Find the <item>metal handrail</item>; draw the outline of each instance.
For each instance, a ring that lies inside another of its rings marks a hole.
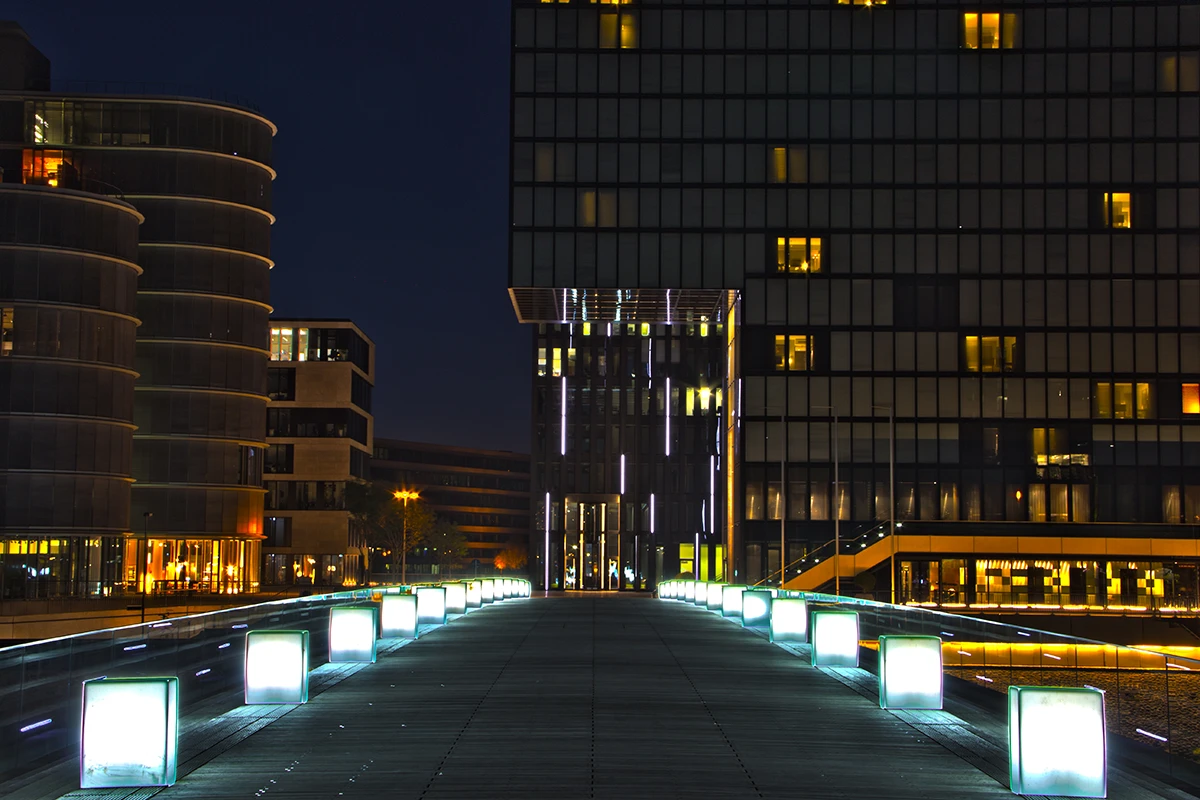
[[[772,570],[753,585],[758,586],[772,582],[776,573],[782,573],[783,579],[780,583],[781,587],[786,581],[786,571],[791,569],[798,564],[806,565],[796,570],[794,577],[798,577],[828,558],[833,557],[837,539],[832,539],[810,551],[804,556],[782,566],[781,570]],[[878,533],[876,539],[882,539],[886,537],[890,520],[881,520],[857,535],[849,537],[843,536],[839,538],[844,549],[854,552],[853,545],[858,544],[858,549],[865,549],[867,543],[862,541],[874,533]],[[813,558],[820,553],[820,558]]]

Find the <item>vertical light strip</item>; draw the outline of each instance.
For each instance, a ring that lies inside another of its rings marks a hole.
[[[567,429],[566,425],[567,407],[567,378],[563,377],[561,383],[561,404],[560,427],[560,453],[565,456],[567,441]]]
[[[671,290],[667,288],[666,293],[666,320],[668,325],[672,324],[671,305],[670,303],[671,299]]]
[[[694,565],[694,576],[696,580],[700,580],[700,549],[699,544],[700,534],[696,532],[695,536],[694,553],[694,557],[693,561]]]
[[[550,560],[551,558],[550,549],[551,509],[551,497],[550,492],[546,492],[545,497],[545,538],[544,561],[545,577],[544,588],[547,592],[550,588]]]
[[[565,324],[567,321],[567,291],[568,290],[564,289],[563,294],[562,317],[562,322]]]
[[[626,475],[625,466],[625,454],[620,454],[620,493],[624,494],[626,490],[625,473]]]
[[[715,455],[710,455],[710,486],[709,505],[708,509],[709,513],[709,530],[716,533],[715,522]]]
[[[665,386],[665,402],[664,406],[665,412],[665,456],[670,457],[671,409],[671,382],[668,376]]]
[[[655,534],[655,496],[652,492],[650,496],[650,533]]]

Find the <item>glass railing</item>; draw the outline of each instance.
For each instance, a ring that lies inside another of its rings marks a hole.
[[[328,608],[351,600],[372,598],[385,589],[377,587],[271,602],[34,642],[0,649],[0,781],[78,752],[83,681],[104,676],[179,676],[182,710],[223,694],[230,695],[230,709],[242,701],[245,632],[252,629],[301,629],[310,631],[312,668],[328,660]]]
[[[806,597],[810,603],[836,605],[858,611],[862,644],[872,650],[881,634],[921,634],[941,637],[944,673],[990,691],[1005,693],[1010,685],[1089,687],[1105,690],[1108,730],[1143,746],[1159,768],[1170,773],[1177,758],[1190,765],[1200,762],[1200,657],[1200,647],[1123,646],[934,610],[817,593],[788,593]]]

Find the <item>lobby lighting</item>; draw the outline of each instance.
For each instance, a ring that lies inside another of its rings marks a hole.
[[[263,630],[247,632],[246,637],[244,680],[244,704],[302,704],[308,702],[309,652],[310,633],[306,630]]]
[[[378,607],[372,605],[366,606],[345,605],[330,608],[330,621],[329,642],[330,652],[329,661],[333,663],[374,663],[376,659],[376,648]]]
[[[452,614],[465,614],[467,610],[467,588],[465,584],[461,583],[448,583],[443,585],[445,592],[445,612],[447,615]]]
[[[417,610],[417,599],[415,595],[388,595],[382,597],[382,638],[396,638],[415,639],[418,635]]]
[[[742,595],[747,590],[747,586],[737,585],[727,585],[722,588],[722,605],[721,609],[723,617],[741,617],[742,613]]]
[[[1107,792],[1107,765],[1104,692],[1095,689],[1067,687],[1010,686],[1008,690],[1009,724],[1010,786],[1013,793],[1022,794],[1104,798]]]
[[[446,591],[444,587],[432,587],[424,586],[415,588],[417,603],[417,619],[419,624],[444,624],[446,620]]]
[[[748,589],[742,593],[742,623],[744,627],[759,628],[768,627],[773,599],[770,591],[758,589]]]
[[[879,701],[882,709],[943,709],[943,697],[942,640],[936,636],[908,635],[885,635],[879,637]]]
[[[857,612],[836,610],[817,610],[812,613],[812,632],[811,664],[815,667],[857,667],[859,654],[859,629]]]
[[[807,633],[808,613],[807,602],[804,598],[786,597],[772,599],[770,614],[769,632],[770,642],[781,642],[806,643],[808,639]]]
[[[122,787],[171,786],[177,781],[179,722],[178,677],[111,678],[107,677],[83,682],[82,728],[80,758],[80,785],[82,789]]]

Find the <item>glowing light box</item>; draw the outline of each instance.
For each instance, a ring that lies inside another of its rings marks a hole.
[[[693,580],[686,580],[682,582],[683,588],[683,592],[682,599],[686,602],[695,603],[696,586],[697,582]]]
[[[723,617],[740,617],[742,613],[742,594],[747,590],[747,586],[735,585],[727,585],[722,588],[722,605],[721,609]]]
[[[667,581],[660,590],[660,598],[673,600],[678,598],[679,584],[677,581]]]
[[[445,592],[445,614],[465,614],[467,610],[467,588],[465,584],[461,583],[448,583],[443,585]]]
[[[723,608],[723,594],[724,584],[717,583],[709,584],[706,606],[708,610],[720,612]]]
[[[249,704],[302,704],[308,702],[309,650],[309,632],[305,630],[265,630],[248,632],[246,636],[244,679],[244,703]]]
[[[178,677],[145,677],[141,678],[103,678],[85,681],[83,685],[82,730],[80,758],[80,788],[171,786],[176,782],[179,732],[178,715]]]
[[[469,581],[466,585],[466,604],[468,609],[479,608],[482,606],[482,581]]]
[[[815,667],[857,667],[859,654],[859,629],[857,612],[836,610],[817,610],[812,613],[811,626],[811,664]]]
[[[514,583],[512,579],[505,578],[502,581],[504,596],[506,600],[515,596],[514,587]]]
[[[417,600],[417,619],[419,624],[444,624],[446,620],[446,591],[444,587],[425,587],[416,587],[415,593]]]
[[[494,592],[494,579],[485,579],[481,581],[481,599],[482,603],[491,603],[495,601]]]
[[[395,638],[416,639],[418,634],[417,609],[417,599],[415,595],[385,595],[382,600],[381,618],[382,638]]]
[[[376,648],[378,607],[374,605],[345,605],[331,608],[329,641],[330,651],[329,661],[336,663],[374,663],[376,659]]]
[[[708,582],[698,581],[695,584],[693,595],[693,603],[698,606],[705,606],[707,602],[707,595],[709,586]]]
[[[808,641],[807,629],[808,617],[807,603],[805,599],[792,597],[778,597],[772,599],[770,611],[769,632],[770,642],[783,642],[804,643]]]
[[[1104,692],[1086,688],[1025,686],[1010,686],[1008,690],[1009,710],[1010,789],[1017,794],[1104,798],[1107,791],[1107,765]]]
[[[770,592],[765,590],[748,589],[742,593],[742,623],[744,627],[766,627],[769,623],[773,598]]]
[[[884,635],[879,637],[879,679],[880,707],[886,709],[943,709],[943,695],[942,643],[940,637],[915,635]]]

